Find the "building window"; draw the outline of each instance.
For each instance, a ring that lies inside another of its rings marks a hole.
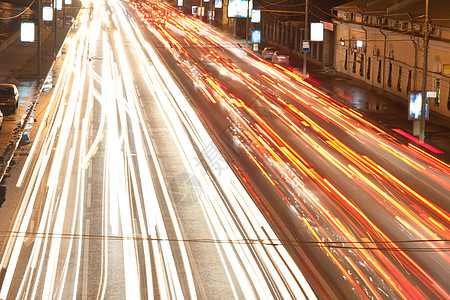
[[[348,54],[348,50],[345,50],[345,54],[344,69],[347,70],[348,68],[347,69]]]
[[[360,58],[361,56],[360,68],[359,72],[360,76],[364,76],[363,72],[364,70],[364,54],[361,54]]]
[[[407,85],[406,92],[408,95],[411,89],[411,86],[412,72],[410,69],[408,72],[408,76]]]
[[[367,79],[370,79],[371,65],[371,59],[369,56],[368,60],[367,69],[367,73],[366,75]]]
[[[436,90],[436,97],[434,101],[435,106],[439,106],[440,104],[440,79],[436,79],[435,92]]]
[[[377,82],[380,83],[381,83],[381,74],[382,66],[382,62],[380,59],[378,62],[378,67]]]
[[[393,63],[389,62],[389,71],[388,75],[387,84],[388,87],[392,87],[392,64]]]
[[[398,77],[397,86],[397,90],[401,92],[402,88],[402,68],[400,65],[398,68]]]
[[[450,82],[449,84],[449,90],[447,104],[447,109],[450,110]]]
[[[358,53],[354,52],[353,59],[353,65],[352,72],[355,73],[356,73],[356,66],[357,54]]]

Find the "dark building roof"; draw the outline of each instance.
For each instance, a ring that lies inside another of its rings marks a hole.
[[[426,0],[355,0],[345,4],[334,7],[334,10],[355,13],[361,13],[367,15],[373,15],[386,17],[392,19],[406,21],[404,20],[422,21],[423,23],[426,6]],[[429,11],[431,24],[450,27],[450,0],[429,0]]]

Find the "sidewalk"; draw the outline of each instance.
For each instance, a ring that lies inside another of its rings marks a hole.
[[[350,79],[344,74],[332,74],[313,64],[307,64],[307,71],[312,78],[308,81],[324,91],[335,99],[352,108],[357,110],[370,120],[374,121],[381,127],[404,142],[411,142],[416,145],[416,143],[395,132],[391,131],[393,129],[398,129],[412,136],[413,121],[408,120],[407,115],[408,107],[407,100],[377,88],[373,88],[369,85],[365,83]],[[445,153],[435,153],[428,151],[438,158],[448,163],[450,162],[450,118],[432,111],[431,110],[429,119],[425,125],[425,143],[430,145]],[[294,62],[295,67],[302,69],[302,63]]]
[[[19,102],[17,110],[12,113],[7,111],[3,112],[4,118],[3,127],[0,131],[0,183],[10,163],[16,149],[22,140],[26,121],[30,116],[43,81],[51,67],[53,63],[55,49],[54,44],[54,35],[51,28],[44,28],[41,33],[42,47],[41,75],[37,73],[37,48],[36,43],[25,43],[20,41],[20,37],[18,36],[16,40],[5,47],[3,51],[0,51],[0,82],[12,83],[16,85],[19,91]],[[70,27],[70,25],[63,30],[60,26],[57,31],[57,49],[60,48]]]

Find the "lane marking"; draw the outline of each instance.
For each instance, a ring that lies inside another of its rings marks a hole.
[[[89,259],[89,239],[83,239],[84,243],[83,264],[83,270],[82,277],[83,275],[82,284],[82,298],[83,300],[87,300],[88,298],[88,274],[89,274],[88,270],[89,264],[88,265]],[[89,237],[90,231],[90,219],[87,219],[85,223],[85,235]]]

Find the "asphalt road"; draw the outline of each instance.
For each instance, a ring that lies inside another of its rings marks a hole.
[[[37,108],[33,115],[36,120],[27,130],[31,144],[20,146],[6,180],[6,201],[0,209],[1,225],[0,299],[19,298],[31,299],[70,298],[90,299],[187,298],[219,299],[238,298],[316,298],[314,293],[286,247],[278,241],[277,235],[252,200],[248,191],[224,159],[189,103],[192,99],[174,82],[160,58],[118,1],[108,1],[82,10],[55,63],[53,84],[37,100]],[[196,92],[198,100],[207,98]]]
[[[2,259],[0,263],[0,299],[18,296],[26,298],[147,298],[313,298],[317,295],[324,298],[449,298],[448,265],[450,167],[414,146],[403,144],[353,110],[343,106],[281,66],[275,66],[260,59],[228,37],[162,4],[129,7],[128,13],[114,0],[108,5],[83,10],[76,29],[67,41],[55,70],[58,79],[54,87],[42,95],[35,115],[38,121],[30,130],[33,144],[20,148],[7,182],[8,201],[1,209],[0,214],[13,216],[10,221],[2,220]]]
[[[179,82],[194,82],[197,89],[207,95],[207,101],[201,97],[190,97],[194,106],[214,133],[222,149],[235,164],[235,170],[255,193],[257,203],[287,243],[300,242],[300,246],[291,249],[307,273],[317,292],[325,297],[349,298],[370,297],[380,298],[393,297],[414,299],[432,297],[445,299],[449,296],[448,245],[450,170],[448,165],[412,145],[405,145],[355,111],[344,106],[285,69],[263,61],[228,37],[191,18],[186,18],[167,6],[135,5],[139,15],[159,43],[155,43]],[[180,66],[185,73],[177,72]],[[175,58],[173,62],[168,52]]]

